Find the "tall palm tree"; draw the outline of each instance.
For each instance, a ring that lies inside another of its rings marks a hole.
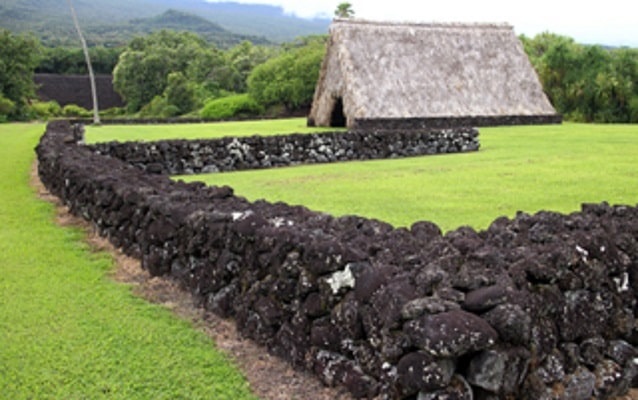
[[[355,13],[353,9],[352,8],[352,4],[348,2],[343,2],[338,5],[336,10],[335,11],[335,16],[339,18],[349,18],[353,17]]]
[[[100,124],[99,111],[96,86],[95,79],[89,53],[88,48],[80,27],[76,13],[71,0],[67,0],[70,8],[74,24],[79,37],[81,42],[89,75],[90,80],[93,104],[93,120],[94,124]]]

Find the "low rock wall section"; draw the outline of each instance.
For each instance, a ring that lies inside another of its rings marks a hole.
[[[153,173],[176,174],[206,173],[268,168],[304,164],[325,163],[343,161],[380,159],[449,153],[475,151],[479,149],[478,132],[475,128],[456,128],[450,129],[406,131],[330,132],[323,133],[270,136],[234,137],[206,140],[178,140],[155,142],[118,142],[100,143],[89,147],[98,153],[109,155]]]
[[[399,130],[442,129],[448,129],[460,126],[484,127],[491,126],[529,125],[548,124],[558,124],[562,123],[562,116],[557,114],[551,114],[547,115],[511,115],[489,116],[444,117],[406,118],[389,118],[355,119],[352,130],[364,130],[368,131],[374,129]],[[308,125],[313,125],[312,121],[309,120]]]
[[[204,308],[235,319],[240,333],[266,346],[275,355],[315,372],[327,385],[344,385],[355,397],[429,400],[442,399],[607,399],[626,392],[636,376],[636,293],[638,281],[638,207],[583,204],[582,211],[567,215],[546,212],[497,219],[484,232],[465,227],[443,234],[435,224],[419,221],[409,228],[397,228],[376,220],[350,216],[338,218],[282,203],[250,202],[233,194],[232,188],[175,182],[162,175],[151,175],[116,158],[99,155],[75,142],[81,138],[66,122],[52,122],[37,148],[40,177],[49,190],[127,253],[138,257],[153,275],[170,275],[194,294]]]

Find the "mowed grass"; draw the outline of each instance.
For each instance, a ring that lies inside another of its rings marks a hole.
[[[150,141],[172,139],[185,139],[218,138],[228,136],[235,137],[257,135],[265,136],[286,133],[304,133],[328,131],[335,131],[335,128],[311,128],[306,126],[306,119],[300,118],[285,119],[210,123],[167,124],[147,125],[118,125],[86,126],[86,143],[113,141]]]
[[[532,213],[542,210],[548,210],[566,213],[579,210],[582,203],[607,201],[612,204],[636,205],[638,201],[638,125],[603,125],[566,123],[562,125],[480,128],[480,152],[399,159],[304,166],[275,169],[181,177],[185,181],[201,180],[211,185],[230,185],[239,194],[252,200],[263,199],[304,205],[312,209],[338,215],[354,214],[384,220],[396,226],[408,226],[419,220],[428,220],[437,223],[445,232],[466,224],[481,230],[499,216],[513,217],[517,211]],[[195,135],[199,137],[220,137],[230,135],[248,135],[260,132],[267,134],[299,131],[305,119],[280,121],[264,121],[251,123],[209,124],[197,125]],[[167,125],[156,128],[143,126],[88,128],[89,141],[101,140],[102,136],[122,140],[143,137],[147,140],[191,135],[190,127]],[[147,136],[148,130],[155,133]]]
[[[190,324],[174,317],[168,310],[149,304],[133,295],[129,286],[115,283],[109,276],[114,266],[108,255],[91,251],[83,241],[83,233],[77,228],[60,228],[54,222],[54,209],[50,204],[38,199],[28,184],[31,165],[34,158],[33,149],[44,130],[44,125],[0,124],[0,399],[253,399],[245,380],[223,356],[215,350],[214,343]]]
[[[513,217],[517,211],[532,213],[542,210],[548,210],[566,213],[579,210],[582,203],[607,201],[612,204],[636,205],[638,201],[638,125],[604,125],[566,123],[562,125],[480,128],[481,148],[479,152],[398,159],[301,166],[287,168],[179,177],[187,181],[199,180],[211,185],[231,185],[236,193],[251,200],[264,199],[304,205],[312,209],[338,215],[356,214],[389,222],[396,226],[408,226],[419,220],[428,220],[436,223],[446,231],[465,225],[483,229],[499,216]],[[189,125],[87,127],[87,141],[144,139],[149,140],[182,137],[215,137],[298,132],[305,126],[305,119]]]

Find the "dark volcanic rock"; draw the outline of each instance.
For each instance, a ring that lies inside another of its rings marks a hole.
[[[596,375],[583,367],[579,367],[574,373],[567,377],[563,395],[562,395],[561,399],[570,400],[589,400],[594,393],[594,391],[596,384]]]
[[[500,285],[494,285],[485,287],[478,289],[466,294],[463,306],[466,310],[475,311],[484,311],[503,303],[507,300],[507,289]]]
[[[455,369],[455,364],[453,360],[449,359],[438,359],[427,353],[421,352],[416,352],[405,355],[399,362],[397,368],[399,382],[403,395],[409,395],[414,394],[420,391],[430,391],[444,388],[449,384]]]
[[[458,310],[425,316],[407,323],[404,329],[414,345],[435,356],[442,357],[458,357],[467,353],[485,349],[495,344],[498,336],[496,332],[487,322],[473,314]]]
[[[460,375],[454,375],[449,385],[445,388],[441,390],[425,392],[420,392],[416,400],[474,400],[473,390],[464,378]]]
[[[457,142],[459,132],[472,142],[471,129],[424,132],[358,132],[272,137],[227,138],[214,141],[166,141],[158,143],[101,144],[90,148],[77,144],[82,138],[82,130],[63,121],[52,121],[37,148],[39,177],[50,191],[128,254],[139,258],[152,275],[170,275],[204,307],[223,316],[234,317],[240,333],[264,345],[271,353],[314,372],[328,385],[342,385],[356,397],[416,400],[469,399],[605,399],[623,394],[636,382],[638,331],[635,327],[638,283],[638,207],[584,204],[581,211],[566,215],[549,212],[519,213],[512,219],[501,217],[480,233],[466,226],[442,235],[435,223],[417,222],[410,229],[393,227],[386,223],[355,216],[335,217],[284,203],[252,202],[234,195],[232,188],[171,181],[168,177],[147,172],[175,173],[260,168],[300,163],[415,155],[432,150],[459,151],[468,143]]]
[[[569,291],[564,294],[564,304],[561,317],[557,320],[561,338],[565,341],[574,341],[578,339],[592,337],[601,335],[606,331],[607,323],[613,303],[607,298],[587,290],[579,290],[577,291]]]
[[[355,397],[372,397],[378,392],[378,384],[375,380],[363,373],[357,365],[352,361],[338,354],[324,351],[319,351],[314,360],[313,370],[327,385],[332,386],[339,384],[345,385]]]
[[[448,300],[438,298],[434,296],[429,297],[424,297],[412,300],[404,304],[401,310],[401,316],[407,320],[417,318],[424,314],[436,314],[461,308],[458,303]]]
[[[479,387],[493,393],[508,394],[514,394],[523,382],[529,367],[530,353],[523,348],[518,348],[506,349],[505,348],[485,350],[474,356],[470,362],[467,377],[468,382],[475,386]]]
[[[488,312],[482,316],[498,333],[501,340],[515,344],[525,345],[529,343],[531,336],[531,318],[519,305],[505,304],[501,304]]]

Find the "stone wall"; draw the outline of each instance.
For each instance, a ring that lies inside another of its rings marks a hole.
[[[37,86],[37,96],[39,100],[46,101],[55,100],[59,105],[64,106],[70,104],[74,104],[89,110],[93,109],[93,103],[89,75],[37,74],[34,74],[34,81]],[[98,97],[98,103],[100,110],[104,110],[114,107],[123,107],[124,103],[120,95],[115,91],[112,83],[113,79],[111,75],[96,74],[95,78]],[[89,119],[88,123],[94,122]]]
[[[390,130],[441,129],[447,129],[462,126],[471,126],[475,127],[496,126],[524,125],[537,124],[560,124],[562,121],[562,115],[504,115],[500,116],[479,116],[457,117],[440,117],[418,118],[386,118],[364,119],[356,119],[354,123],[353,130],[359,130],[386,129]],[[309,126],[313,122],[309,120]]]
[[[467,226],[444,234],[431,222],[418,222],[406,230],[379,221],[351,216],[338,218],[281,203],[251,202],[234,195],[231,188],[173,182],[166,176],[150,174],[112,157],[106,157],[75,143],[82,136],[62,122],[52,122],[38,145],[39,175],[46,186],[76,213],[93,222],[99,231],[127,253],[137,256],[152,274],[172,276],[195,295],[206,309],[235,319],[240,333],[262,344],[274,354],[315,373],[328,385],[344,385],[355,397],[432,400],[439,399],[607,399],[626,392],[636,376],[636,291],[638,287],[638,207],[583,204],[582,211],[567,215],[545,212],[495,220],[486,231],[477,232]]]
[[[356,160],[381,159],[447,153],[475,151],[479,149],[478,132],[475,128],[457,128],[444,130],[398,131],[336,132],[271,136],[233,137],[211,140],[178,140],[144,143],[136,142],[120,143],[116,142],[102,143],[90,146],[94,151],[115,157],[153,173],[176,174],[208,173],[213,172],[268,168],[301,164],[323,163]]]

